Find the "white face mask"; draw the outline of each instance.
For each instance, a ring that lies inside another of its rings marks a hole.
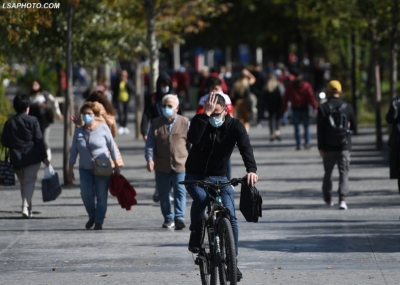
[[[170,89],[169,86],[165,86],[167,87],[161,87],[161,89],[162,93],[167,94],[168,93]]]

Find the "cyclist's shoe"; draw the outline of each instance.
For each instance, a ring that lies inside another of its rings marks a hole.
[[[188,248],[188,250],[193,253],[198,253],[200,250],[200,246],[201,234],[196,232],[192,231],[190,235],[189,243]]]
[[[237,266],[237,282],[239,282],[243,277],[242,273],[241,272]]]

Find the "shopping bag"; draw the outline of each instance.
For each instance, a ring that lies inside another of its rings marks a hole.
[[[2,152],[5,152],[5,158],[4,160],[0,160],[0,185],[5,186],[10,186],[15,185],[15,174],[13,166],[10,162],[9,159],[9,149],[2,148]],[[0,157],[2,156],[0,152]]]
[[[61,194],[62,190],[59,180],[57,172],[55,172],[53,168],[50,164],[49,167],[46,167],[44,173],[44,177],[42,180],[42,194],[43,202],[46,202],[56,200],[57,197]]]

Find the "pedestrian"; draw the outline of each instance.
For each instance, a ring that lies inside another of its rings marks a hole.
[[[203,71],[202,73],[203,77],[199,88],[199,98],[210,91],[211,90],[207,90],[207,81],[209,77],[214,77],[222,79],[221,80],[222,84],[221,84],[223,93],[227,93],[228,92],[228,88],[226,84],[224,79],[219,77],[221,76],[217,68],[215,67],[211,67],[209,75],[206,71],[203,76]],[[208,69],[204,69],[207,71],[208,71]]]
[[[95,91],[87,98],[86,102],[92,102],[98,107],[100,112],[99,116],[95,116],[95,120],[101,123],[106,124],[109,128],[114,139],[115,138],[117,135],[117,127],[114,108],[111,103],[103,92]],[[114,145],[117,152],[118,157],[117,159],[117,163],[120,168],[124,166],[123,159],[117,144],[114,140]],[[112,166],[114,166],[112,160]]]
[[[252,84],[250,88],[252,93],[256,96],[257,100],[257,106],[256,104],[257,113],[257,117],[255,118],[257,122],[257,127],[260,128],[262,127],[261,122],[265,117],[264,113],[265,111],[265,101],[263,97],[263,90],[266,83],[266,76],[264,72],[262,70],[262,66],[260,63],[256,63],[252,68],[250,72],[255,77],[255,81],[253,85]]]
[[[189,109],[190,105],[190,86],[191,78],[189,73],[184,66],[181,66],[178,71],[175,72],[172,77],[172,85],[176,93],[180,99],[182,107],[184,107],[184,109]]]
[[[250,128],[250,122],[252,115],[252,109],[251,92],[250,87],[256,80],[254,76],[247,70],[243,69],[239,78],[235,82],[231,91],[230,95],[234,105],[237,119],[243,124],[248,132]]]
[[[58,102],[53,95],[43,90],[39,81],[35,79],[32,82],[29,95],[31,100],[30,109],[29,115],[36,117],[38,120],[42,134],[43,135],[48,159],[51,160],[51,150],[49,145],[50,127],[51,124],[54,123],[54,110],[56,113],[58,118],[62,121],[63,117]]]
[[[266,101],[262,104],[267,106],[267,110],[269,115],[270,141],[276,140],[281,141],[280,125],[281,123],[283,112],[283,102],[282,100],[284,92],[284,88],[283,84],[279,82],[274,72],[270,72],[268,75],[268,79],[264,88],[264,95],[262,99]]]
[[[400,108],[400,95],[391,100],[391,103],[387,114],[386,115],[386,119],[387,123],[392,125],[390,139],[389,138],[390,155],[389,159],[390,163],[390,179],[397,179],[399,194],[400,192],[400,176],[399,174],[400,170],[399,166],[400,152],[400,116],[399,112]]]
[[[88,221],[85,226],[87,230],[95,225],[94,230],[101,230],[107,209],[108,189],[111,175],[105,176],[95,175],[93,169],[93,159],[100,158],[111,158],[114,162],[114,172],[119,176],[120,170],[117,161],[117,154],[112,135],[108,126],[95,120],[95,116],[100,116],[100,111],[96,104],[92,102],[85,102],[80,110],[80,114],[84,123],[83,127],[78,127],[75,131],[70,150],[68,177],[68,181],[72,184],[75,179],[73,168],[79,153],[79,170],[81,197],[89,217]]]
[[[176,95],[168,94],[163,97],[162,102],[162,113],[163,115],[153,120],[148,133],[145,150],[145,156],[147,163],[147,170],[151,172],[155,170],[156,185],[159,195],[161,209],[164,219],[163,228],[172,228],[181,229],[185,228],[186,192],[184,185],[178,183],[183,181],[185,176],[185,164],[188,153],[189,145],[187,141],[187,136],[189,121],[187,118],[177,114],[179,106],[179,100]],[[170,197],[171,183],[174,191],[174,212],[172,211]]]
[[[145,141],[146,143],[149,126],[155,118],[162,116],[162,98],[170,92],[172,88],[172,84],[171,77],[165,72],[160,72],[159,76],[156,83],[156,91],[148,96],[145,96],[144,109],[143,113],[140,127],[144,142]],[[157,184],[153,196],[153,202],[159,202],[159,195],[157,189]]]
[[[22,203],[22,214],[23,218],[32,218],[32,198],[39,169],[42,161],[48,167],[50,163],[47,157],[45,145],[43,137],[38,120],[34,117],[28,115],[29,112],[30,100],[29,96],[25,94],[18,94],[14,97],[13,104],[16,115],[7,121],[4,126],[1,138],[1,142],[3,146],[9,148],[10,152],[10,161],[13,166],[20,184]]]
[[[113,99],[117,101],[118,120],[119,126],[118,130],[118,134],[129,134],[130,130],[127,127],[128,116],[129,106],[129,102],[131,98],[134,94],[134,86],[130,82],[128,78],[128,73],[126,70],[122,70],[120,74],[120,78],[118,83],[114,85],[116,89],[114,90],[113,95],[117,99]]]
[[[112,93],[108,86],[106,77],[103,74],[99,76],[97,80],[97,85],[95,90],[98,91],[102,92],[107,98],[111,103],[112,101]]]
[[[349,190],[349,173],[351,145],[351,137],[350,130],[357,130],[357,124],[354,112],[352,106],[346,103],[341,99],[342,89],[340,82],[336,80],[333,80],[328,83],[326,90],[327,90],[328,100],[319,107],[318,112],[317,131],[318,147],[320,155],[323,159],[324,173],[322,188],[324,201],[329,206],[333,206],[332,197],[332,174],[335,163],[339,171],[339,185],[338,189],[339,201],[339,209],[344,210],[348,209],[345,199]]]
[[[288,102],[291,102],[291,106],[293,113],[293,119],[294,129],[296,144],[296,150],[301,150],[301,146],[300,125],[302,122],[304,130],[304,148],[307,150],[311,148],[310,141],[310,129],[309,131],[310,119],[309,109],[311,106],[314,110],[314,113],[316,113],[318,106],[314,96],[314,93],[311,86],[308,82],[304,81],[302,75],[298,70],[294,70],[293,74],[295,77],[294,81],[288,85],[283,98],[283,107],[284,111],[288,112]]]
[[[249,137],[245,128],[240,121],[231,117],[227,112],[224,97],[218,94],[211,93],[208,100],[204,103],[204,113],[195,115],[191,121],[188,136],[188,141],[192,144],[186,164],[186,173],[185,180],[203,180],[227,182],[227,165],[233,151],[237,145],[245,166],[247,174],[247,183],[252,186],[257,182],[258,178],[256,173],[257,169]],[[190,229],[191,233],[188,248],[190,252],[197,253],[200,249],[202,221],[208,201],[208,197],[206,191],[200,187],[195,185],[191,185],[186,187],[193,200],[190,214],[191,220]],[[238,231],[237,220],[235,215],[234,190],[230,185],[224,185],[221,190],[223,203],[225,207],[229,209],[230,214],[229,218],[232,225],[237,255],[238,251]],[[238,270],[238,279],[242,278],[242,273]]]

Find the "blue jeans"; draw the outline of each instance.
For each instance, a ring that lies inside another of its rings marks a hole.
[[[209,198],[207,192],[203,188],[193,185],[187,185],[187,190],[193,199],[190,216],[191,216],[191,220],[190,231],[200,232],[202,225],[202,221],[206,208],[209,203]],[[225,207],[229,209],[230,213],[230,220],[235,240],[236,255],[238,252],[238,231],[237,220],[235,215],[234,196],[234,189],[231,185],[226,185],[221,188],[221,195],[222,201]],[[221,176],[208,176],[197,174],[187,174],[184,180],[203,180],[216,182],[217,181],[225,182],[229,180],[225,177]]]
[[[92,169],[87,169],[79,168],[80,180],[81,197],[87,212],[90,218],[94,218],[96,224],[103,224],[105,215],[107,210],[107,206],[108,190],[109,185],[111,176],[99,176],[94,174]]]
[[[307,109],[305,110],[293,110],[293,120],[295,135],[296,142],[296,146],[299,147],[301,146],[300,125],[302,123],[303,123],[304,131],[304,137],[305,145],[309,144],[310,139],[309,122],[309,110]]]
[[[186,191],[185,186],[178,183],[184,180],[185,176],[185,172],[180,172],[178,173],[171,171],[171,173],[163,173],[155,170],[156,185],[159,195],[161,211],[163,215],[165,220],[185,220],[186,202]],[[171,208],[170,193],[171,185],[172,183],[174,194],[174,204],[175,216]]]

